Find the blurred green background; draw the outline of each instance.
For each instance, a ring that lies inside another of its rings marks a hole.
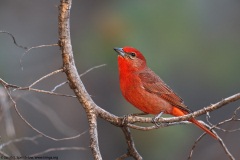
[[[75,60],[80,74],[92,67],[102,64],[107,64],[106,66],[92,71],[82,77],[86,88],[96,103],[106,110],[116,115],[121,116],[126,114],[140,112],[124,100],[119,89],[117,61],[117,56],[113,49],[115,47],[132,46],[140,50],[145,56],[150,67],[175,91],[183,98],[186,104],[193,110],[200,109],[238,92],[240,87],[240,20],[240,1],[212,0],[192,1],[188,0],[180,1],[147,1],[87,0],[77,1],[73,0],[71,15],[71,28],[72,42]],[[12,33],[20,45],[31,47],[36,45],[57,43],[58,39],[57,21],[59,0],[0,0],[0,30],[4,30]],[[86,115],[76,99],[52,96],[37,93],[18,91],[13,92],[17,101],[18,107],[21,112],[32,125],[48,135],[58,138],[75,135],[88,129]],[[24,51],[14,45],[11,37],[5,34],[0,34],[0,77],[10,83],[23,86],[28,86],[42,76],[61,67],[61,55],[58,47],[50,47],[32,50],[22,58],[23,71],[21,70],[20,59]],[[150,160],[167,159],[165,160],[186,159],[195,140],[203,131],[192,125],[184,125],[149,131],[140,131],[132,130],[134,140],[137,148],[144,159]],[[87,133],[75,140],[56,142],[43,138],[39,139],[39,145],[30,142],[18,143],[3,150],[11,155],[19,154],[27,155],[41,151],[49,148],[67,146],[75,146],[84,147],[85,151],[70,151],[52,152],[47,155],[59,155],[59,159],[92,159],[91,152],[89,148],[89,138]],[[105,160],[114,159],[127,152],[127,147],[121,130],[100,119],[98,129],[99,133],[100,149]],[[14,131],[9,128],[6,118],[2,115],[0,128],[1,144],[16,138],[37,135],[31,129],[22,122],[11,106],[10,110]],[[219,144],[208,135],[195,148],[193,160],[212,159],[224,160],[228,158]],[[239,160],[239,133],[225,133],[217,131],[226,143],[234,157]],[[237,102],[211,113],[211,122],[215,123],[230,117],[232,113],[240,104]],[[59,74],[41,82],[36,87],[42,89],[50,90],[65,80],[64,74]],[[61,93],[73,94],[67,85],[57,90]],[[223,126],[227,129],[239,128],[239,124],[233,123]],[[205,120],[204,116],[198,118]]]

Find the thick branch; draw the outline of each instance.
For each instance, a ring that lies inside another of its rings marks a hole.
[[[95,109],[93,109],[97,107],[87,92],[80,78],[75,65],[72,49],[70,35],[70,10],[72,2],[72,0],[61,0],[61,3],[59,7],[59,45],[62,51],[63,65],[64,72],[66,73],[69,83],[70,86],[73,90],[79,101],[82,105],[86,112],[88,118],[90,130],[90,146],[92,150],[94,158],[94,159],[99,160],[103,159],[102,158],[100,152],[98,143],[97,124],[97,113]]]
[[[130,129],[128,127],[124,126],[123,128],[122,126],[122,130],[125,136],[126,141],[128,146],[128,153],[125,154],[117,159],[118,160],[119,160],[129,157],[127,156],[131,156],[135,159],[138,160],[142,160],[142,158],[140,154],[138,152],[135,147],[134,141],[131,135]]]

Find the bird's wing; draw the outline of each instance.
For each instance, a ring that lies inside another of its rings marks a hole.
[[[185,104],[184,106],[183,100],[166,85],[163,80],[161,80],[159,76],[156,75],[153,71],[149,70],[146,72],[141,72],[138,74],[143,86],[142,86],[146,91],[157,95],[168,102],[172,105],[179,108],[185,110],[183,111],[191,112],[191,111]]]

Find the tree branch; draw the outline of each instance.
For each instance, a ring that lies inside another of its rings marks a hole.
[[[87,115],[89,124],[90,132],[90,146],[95,160],[101,160],[102,158],[100,152],[98,143],[97,124],[97,113],[95,109],[93,108],[97,108],[97,106],[93,101],[90,96],[87,92],[80,78],[75,65],[72,49],[71,43],[70,32],[70,9],[72,4],[72,0],[61,0],[61,3],[59,7],[59,45],[62,52],[63,66],[64,71],[66,74],[69,82],[70,88],[72,88],[76,95],[79,101],[82,105]]]
[[[141,155],[140,155],[135,147],[134,141],[131,135],[130,129],[126,126],[125,126],[121,127],[121,128],[125,136],[126,141],[128,146],[128,152],[122,156],[116,159],[117,160],[121,160],[131,156],[135,159],[138,160],[142,160],[142,159]]]
[[[234,95],[221,100],[221,101],[218,102],[202,109],[196,111],[192,113],[188,114],[184,116],[176,117],[165,118],[161,118],[156,122],[163,123],[169,123],[185,121],[191,118],[200,116],[201,115],[208,113],[206,112],[211,112],[220,108],[232,102],[234,102],[240,99],[240,93],[238,93]],[[141,122],[142,123],[152,123],[152,118],[141,117],[133,116],[129,116],[128,118],[128,122],[131,123]],[[130,125],[129,127],[131,127]]]

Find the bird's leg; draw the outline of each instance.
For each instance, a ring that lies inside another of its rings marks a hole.
[[[153,116],[152,123],[153,123],[158,127],[161,125],[159,124],[161,123],[157,122],[160,117],[161,117],[164,112],[160,112],[159,114],[154,117]]]
[[[122,125],[124,125],[128,123],[128,117],[131,116],[135,116],[146,115],[149,113],[142,112],[141,113],[137,113],[129,114],[123,116]]]

